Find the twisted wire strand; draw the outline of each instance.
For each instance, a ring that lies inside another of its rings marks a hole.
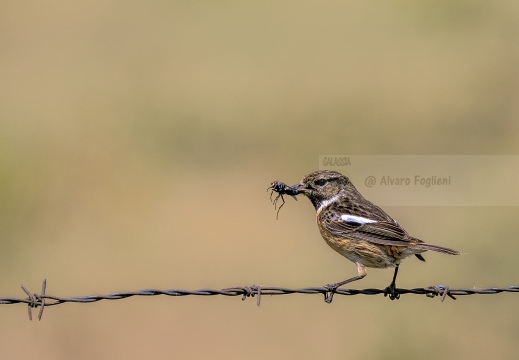
[[[91,303],[103,300],[118,300],[136,296],[156,296],[160,295],[173,296],[242,296],[242,300],[256,296],[258,306],[260,305],[261,297],[265,295],[316,294],[324,295],[325,299],[334,294],[346,296],[359,295],[389,295],[388,289],[376,289],[372,288],[360,289],[344,289],[340,288],[331,293],[326,287],[311,287],[295,289],[280,287],[252,285],[231,287],[219,290],[211,289],[188,290],[176,289],[163,290],[157,289],[144,289],[135,291],[117,292],[104,295],[96,295],[65,297],[60,297],[46,294],[46,280],[43,280],[41,293],[32,293],[22,285],[23,291],[27,294],[27,298],[0,298],[0,305],[19,304],[27,304],[29,319],[32,320],[32,308],[41,307],[37,318],[41,320],[44,308],[65,303]],[[505,292],[519,293],[519,286],[479,288],[452,288],[442,285],[436,285],[427,287],[408,289],[397,288],[394,292],[398,295],[412,294],[433,297],[440,296],[443,302],[447,296],[455,300],[455,296],[499,294]]]

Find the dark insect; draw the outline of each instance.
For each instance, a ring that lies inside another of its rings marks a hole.
[[[289,195],[293,197],[297,201],[296,195],[299,194],[298,190],[292,187],[288,186],[282,182],[274,181],[268,189],[267,187],[267,191],[271,190],[270,198],[276,209],[278,199],[281,198],[282,204],[277,208],[277,212],[276,219],[278,219],[279,212],[281,208],[285,203],[283,195]],[[275,191],[278,194],[273,201],[272,196]]]

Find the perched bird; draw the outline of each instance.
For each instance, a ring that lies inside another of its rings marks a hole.
[[[331,302],[334,290],[343,285],[364,278],[367,274],[366,267],[381,268],[395,267],[392,283],[385,289],[392,300],[396,299],[400,296],[395,292],[398,269],[401,261],[410,255],[414,255],[420,260],[425,261],[421,254],[429,250],[452,255],[460,255],[458,251],[426,243],[409,235],[398,223],[379,207],[364,198],[346,176],[336,171],[322,170],[305,175],[299,184],[278,190],[291,195],[304,195],[309,198],[316,210],[317,223],[322,236],[328,245],[337,252],[356,264],[358,275],[343,281],[325,286],[329,291],[326,298],[326,302]]]

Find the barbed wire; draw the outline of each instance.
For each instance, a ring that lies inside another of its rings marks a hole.
[[[59,297],[46,294],[46,278],[42,284],[42,288],[40,293],[31,292],[21,284],[22,290],[27,294],[27,298],[0,298],[0,305],[19,304],[27,304],[29,320],[32,320],[32,308],[41,307],[37,318],[41,320],[44,308],[69,302],[78,303],[91,303],[103,300],[118,300],[136,296],[156,296],[160,295],[173,296],[213,296],[217,295],[228,296],[242,296],[242,301],[249,297],[256,297],[258,306],[260,305],[262,296],[267,295],[309,294],[323,294],[326,302],[331,302],[334,294],[347,296],[356,295],[381,295],[387,296],[391,294],[388,289],[344,289],[340,288],[331,292],[327,287],[313,287],[294,289],[281,287],[263,286],[257,285],[232,287],[219,290],[211,289],[189,290],[173,289],[167,290],[151,289],[123,292],[115,292],[110,294],[68,297]],[[398,296],[408,294],[423,295],[433,298],[440,295],[442,303],[448,296],[456,301],[456,296],[483,294],[497,294],[505,292],[519,292],[519,286],[496,287],[482,288],[451,288],[441,285],[420,288],[406,289],[396,288],[394,294]]]

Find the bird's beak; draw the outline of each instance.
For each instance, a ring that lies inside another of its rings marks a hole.
[[[299,184],[294,185],[290,187],[296,194],[296,195],[303,194],[304,194],[305,190],[304,185],[299,183]]]
[[[300,190],[303,186],[303,185],[299,183],[290,187],[295,190]]]

